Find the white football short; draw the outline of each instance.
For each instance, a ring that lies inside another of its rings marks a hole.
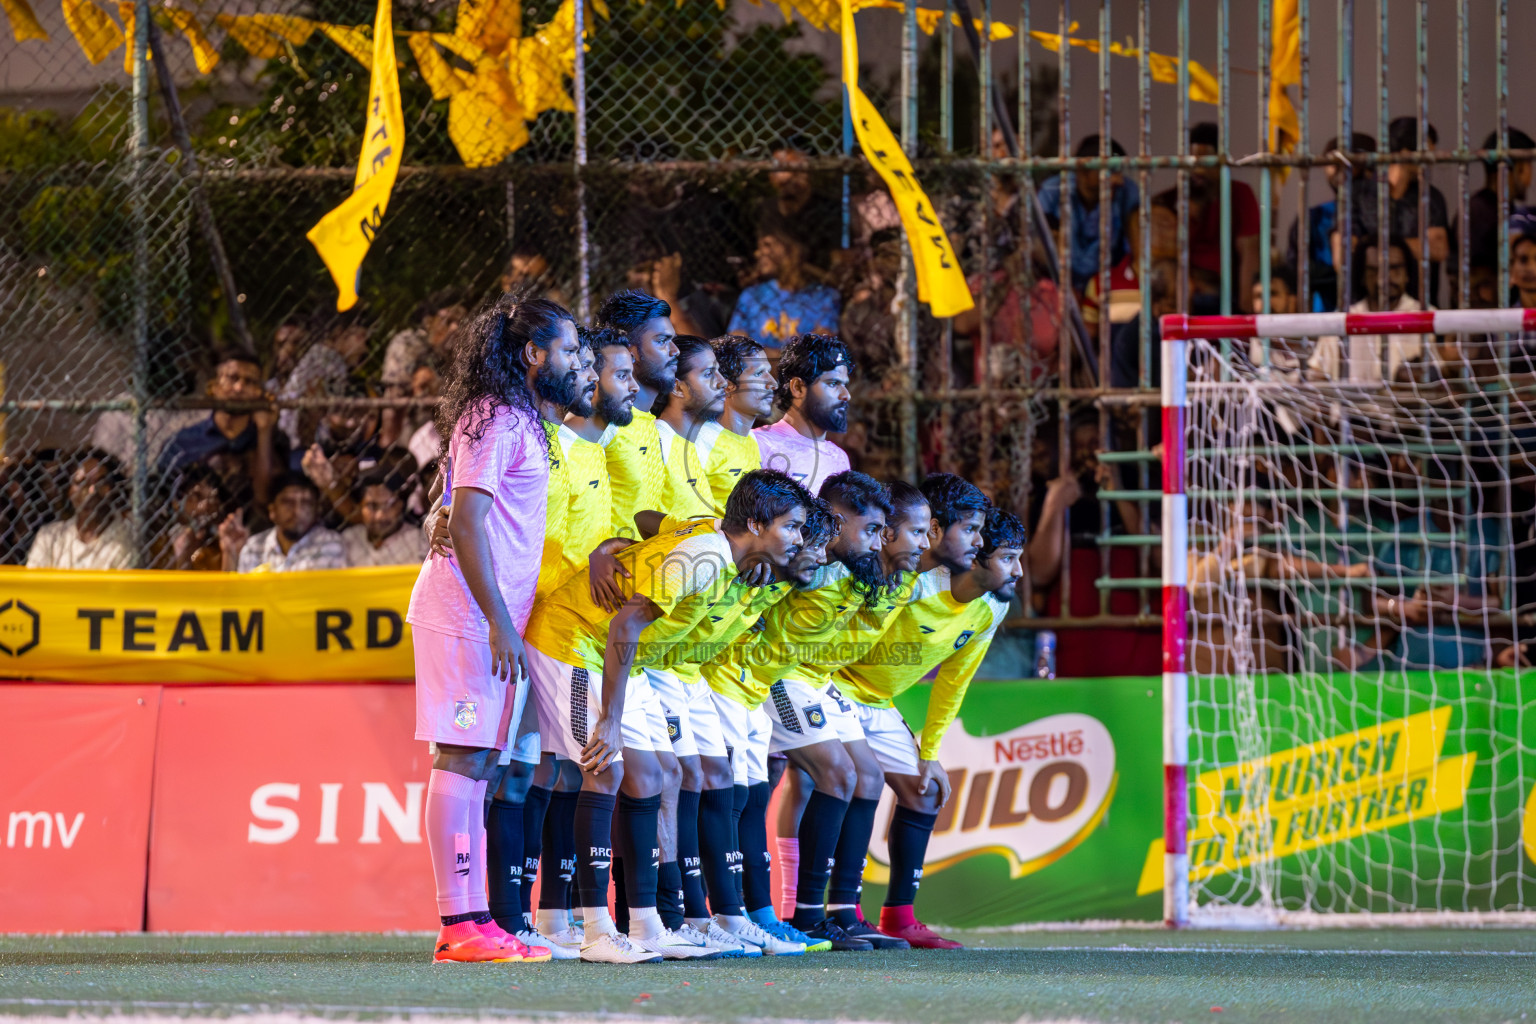
[[[663,716],[665,731],[669,744],[668,749],[678,757],[695,756],[697,752],[692,725],[686,684],[672,671],[658,668],[647,668],[642,671],[655,692]]]
[[[830,681],[817,688],[799,679],[787,678],[774,683],[764,705],[773,721],[771,751],[780,752],[828,741],[846,742],[863,738],[858,721],[853,717],[851,706]]]
[[[919,770],[919,752],[915,737],[898,710],[894,707],[876,708],[851,701],[852,715],[861,727],[864,738],[874,753],[883,770],[888,774],[917,775]]]
[[[767,762],[772,731],[772,723],[764,707],[750,708],[733,699],[711,691],[711,699],[717,713],[724,753],[710,756],[729,756],[736,785],[745,785],[768,781]]]
[[[600,674],[552,658],[530,647],[527,651],[543,746],[557,755],[578,761],[590,738],[590,731],[601,713]],[[665,718],[653,689],[643,674],[637,672],[628,680],[621,723],[624,747],[646,750],[671,749],[666,734]]]

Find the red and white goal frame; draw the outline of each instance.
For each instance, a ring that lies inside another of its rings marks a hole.
[[[1281,314],[1209,316],[1171,314],[1161,317],[1161,393],[1163,446],[1162,497],[1164,834],[1164,920],[1170,928],[1189,924],[1188,794],[1189,698],[1187,651],[1189,639],[1188,564],[1188,505],[1186,486],[1188,346],[1189,341],[1403,334],[1508,334],[1536,331],[1536,308],[1401,312]]]

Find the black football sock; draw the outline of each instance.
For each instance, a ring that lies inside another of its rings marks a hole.
[[[701,919],[709,916],[707,907],[701,861],[699,830],[700,804],[701,793],[682,790],[678,794],[677,813],[677,847],[685,916],[689,919]]]
[[[535,786],[530,788],[524,804],[523,840],[524,844],[524,864],[521,888],[522,913],[526,919],[530,919],[534,886],[540,872],[543,825],[552,796],[551,789]]]
[[[543,874],[539,897],[539,909],[554,911],[571,909],[570,888],[575,868],[574,817],[580,794],[576,792],[556,792],[551,795],[549,809],[544,820],[541,858],[547,867]]]
[[[573,833],[577,855],[575,859],[575,876],[578,906],[596,908],[607,907],[612,857],[612,824],[615,795],[581,791],[576,802]]]
[[[749,915],[764,908],[772,908],[773,902],[771,890],[771,857],[768,847],[766,815],[771,793],[769,782],[755,783],[748,788],[748,799],[738,827],[738,841],[741,849],[743,866],[742,881],[744,901],[743,906]]]
[[[827,901],[829,905],[855,905],[859,903],[862,889],[862,879],[879,800],[854,797],[850,802],[840,832],[834,856]]]
[[[848,802],[814,789],[807,803],[798,832],[799,851],[800,857],[797,876],[796,909],[791,923],[802,931],[820,922],[825,916],[824,908],[831,863]]]
[[[660,794],[638,799],[620,793],[618,800],[618,841],[624,860],[623,874],[626,906],[636,909],[656,908],[657,899],[659,848],[657,842]]]
[[[629,917],[625,886],[624,833],[618,819],[619,813],[616,794],[615,810],[612,821],[612,833],[616,838],[613,844],[613,858],[611,875],[613,887],[613,917],[617,930],[622,933],[627,933],[629,929]]]
[[[487,815],[486,864],[489,911],[497,924],[507,931],[514,933],[523,929],[521,886],[524,861],[524,839],[523,832],[524,806],[492,798]]]
[[[704,883],[709,896],[708,909],[717,914],[740,916],[742,912],[732,869],[737,853],[736,835],[732,815],[733,789],[707,789],[700,794],[698,832]]]
[[[889,831],[890,881],[885,902],[886,907],[907,906],[913,903],[922,873],[926,849],[937,818],[936,814],[917,811],[898,805],[893,813]]]
[[[469,921],[475,921],[481,916],[482,912],[476,911],[456,915],[440,916],[440,922],[443,927],[446,927]]]
[[[748,799],[748,787],[741,785],[735,785],[733,791],[731,816],[732,820],[732,834],[734,839],[733,856],[731,867],[735,884],[737,905],[741,905],[745,902],[742,890],[742,857],[740,841],[740,823]]]
[[[684,927],[685,899],[683,891],[682,871],[678,861],[660,863],[658,870],[657,906],[659,915],[666,927],[674,931]]]

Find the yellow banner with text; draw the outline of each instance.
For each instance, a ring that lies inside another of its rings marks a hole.
[[[419,566],[405,566],[275,574],[127,571],[105,572],[0,568],[0,678],[90,682],[177,682],[352,681],[413,678],[415,668],[406,610]]]

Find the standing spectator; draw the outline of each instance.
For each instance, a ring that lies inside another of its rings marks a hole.
[[[221,571],[223,567],[218,526],[229,512],[229,496],[219,475],[207,464],[193,464],[178,474],[170,495],[175,517],[168,530],[158,534],[153,545],[148,567],[159,569],[201,571]]]
[[[758,282],[743,290],[729,324],[728,333],[746,335],[765,347],[772,359],[777,357],[783,345],[794,335],[810,333],[833,334],[837,331],[841,301],[835,289],[813,281],[807,272],[805,244],[784,228],[772,228],[760,234],[756,251]]]
[[[1496,271],[1498,260],[1499,222],[1498,163],[1490,162],[1484,165],[1485,186],[1470,197],[1467,214],[1471,265],[1475,270]],[[1536,230],[1536,212],[1525,203],[1533,175],[1532,160],[1512,160],[1508,170],[1510,233],[1511,243],[1520,234]],[[1512,128],[1508,131],[1508,148],[1518,150],[1536,149],[1536,140],[1523,131]],[[1496,130],[1483,140],[1483,149],[1490,150],[1498,148],[1499,136]]]
[[[1081,169],[1074,172],[1075,185],[1070,194],[1071,269],[1073,286],[1080,296],[1099,271],[1100,229],[1100,169]],[[1125,180],[1122,171],[1109,172],[1112,185],[1110,204],[1109,266],[1113,267],[1130,254],[1139,251],[1139,223],[1136,215],[1140,205],[1140,196],[1136,185]],[[1059,229],[1062,217],[1061,176],[1053,174],[1041,184],[1038,195],[1040,203],[1053,228]],[[1100,135],[1094,134],[1083,139],[1076,148],[1076,157],[1098,157],[1100,149]],[[1126,156],[1125,150],[1118,142],[1111,140],[1111,151],[1113,156]]]
[[[73,511],[72,518],[48,523],[39,529],[28,553],[27,568],[112,570],[132,568],[134,558],[132,533],[121,509],[121,488],[123,478],[118,460],[104,451],[89,448],[79,459],[68,488],[68,501]]]
[[[437,292],[419,305],[416,312],[417,326],[400,330],[390,340],[385,351],[381,379],[386,388],[399,387],[404,395],[416,366],[427,358],[440,367],[451,364],[453,355],[453,340],[467,313],[466,306],[457,289],[445,289]]]
[[[223,569],[244,574],[256,572],[289,572],[344,568],[346,564],[346,550],[339,534],[319,525],[319,494],[315,484],[302,475],[290,474],[276,482],[274,496],[267,510],[274,527],[251,536],[235,513],[227,517],[219,530]]]
[[[1389,195],[1388,234],[1402,239],[1409,249],[1416,263],[1420,259],[1419,192],[1418,166],[1410,164],[1389,164],[1386,169],[1386,183]],[[1440,267],[1449,254],[1449,223],[1445,198],[1438,188],[1430,185],[1428,226],[1426,232],[1431,263],[1430,296],[1437,295]],[[1356,247],[1379,241],[1377,196],[1375,187],[1367,187],[1352,204],[1351,215],[1353,233]],[[1417,118],[1400,116],[1389,125],[1389,153],[1412,153],[1418,150]],[[1436,131],[1430,126],[1426,134],[1431,150],[1437,141]]]
[[[323,341],[309,349],[301,358],[279,392],[280,399],[291,400],[344,393],[347,377],[366,357],[368,348],[368,327],[361,314],[355,309],[338,317],[332,324]],[[278,425],[287,437],[293,450],[302,450],[313,437],[313,426],[319,415],[309,410],[285,409],[280,413]]]
[[[269,496],[270,481],[286,469],[289,458],[288,437],[275,429],[276,411],[236,412],[215,409],[204,420],[178,431],[164,449],[158,464],[160,475],[168,478],[197,463],[205,462],[215,455],[226,453],[240,457],[247,462],[247,474],[257,503],[265,503]],[[205,389],[210,398],[227,401],[253,401],[271,397],[264,391],[260,364],[251,353],[231,349],[217,356],[214,376]]]
[[[284,320],[273,333],[271,374],[266,383],[266,390],[275,394],[280,390],[282,383],[290,375],[309,346],[312,339],[312,329],[311,318],[295,315]]]
[[[427,554],[428,544],[423,531],[407,523],[404,516],[406,492],[414,485],[414,475],[406,476],[396,471],[382,471],[377,467],[363,476],[357,487],[362,521],[347,528],[341,535],[349,567],[420,564]]]
[[[1308,216],[1308,262],[1311,312],[1333,311],[1338,306],[1338,277],[1334,239],[1337,228],[1337,195],[1344,179],[1344,166],[1336,161],[1324,165],[1325,179],[1336,197],[1311,207]],[[1300,267],[1299,218],[1291,226],[1286,260],[1292,267]],[[1372,136],[1357,132],[1352,135],[1350,151],[1357,153],[1375,153],[1378,146]],[[1369,167],[1356,167],[1354,201],[1359,203],[1362,192],[1359,186],[1373,173]],[[1324,153],[1333,153],[1339,149],[1339,139],[1334,137],[1325,144]]]
[[[1221,267],[1221,211],[1219,198],[1220,168],[1215,166],[1198,166],[1191,171],[1192,196],[1189,232],[1189,254],[1191,270],[1219,283]],[[1259,207],[1252,189],[1245,183],[1233,180],[1230,187],[1233,285],[1231,293],[1237,312],[1248,313],[1253,282],[1257,279],[1259,259]],[[1190,154],[1196,156],[1214,156],[1218,154],[1221,140],[1218,126],[1211,122],[1200,122],[1190,130]],[[1204,199],[1196,213],[1193,195],[1197,191]]]
[[[782,141],[771,154],[776,167],[768,173],[773,194],[764,199],[759,207],[756,228],[760,234],[770,231],[789,231],[802,242],[809,262],[823,269],[827,268],[833,252],[841,248],[842,210],[840,200],[829,193],[816,191],[809,167],[808,143],[800,136],[792,136]]]

